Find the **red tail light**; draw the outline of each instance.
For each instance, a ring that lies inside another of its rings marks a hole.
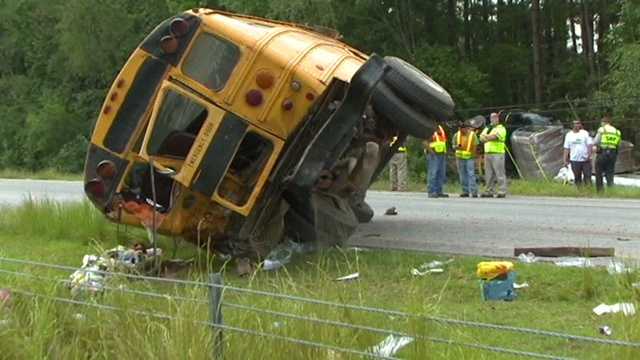
[[[263,96],[262,94],[259,90],[253,89],[246,93],[246,102],[251,106],[257,106],[261,105],[263,101]]]
[[[262,71],[257,74],[256,79],[256,84],[261,88],[266,90],[272,87],[275,81],[274,77],[275,76],[267,71]]]
[[[189,30],[189,24],[184,19],[180,18],[175,18],[177,19],[172,20],[170,26],[170,32],[173,36],[178,37],[179,37],[183,36],[187,34]]]
[[[105,186],[103,181],[99,179],[94,179],[92,180],[91,180],[85,184],[85,192],[91,197],[97,200],[103,200],[105,195]]]
[[[114,177],[117,171],[115,164],[111,161],[107,160],[103,160],[103,161],[99,163],[96,169],[96,172],[98,176],[102,179],[110,179]]]

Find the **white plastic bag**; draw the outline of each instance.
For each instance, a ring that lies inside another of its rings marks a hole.
[[[570,167],[570,165],[561,168],[558,173],[554,178],[554,180],[561,182],[565,184],[569,183],[573,184],[575,180],[575,178],[573,172]]]

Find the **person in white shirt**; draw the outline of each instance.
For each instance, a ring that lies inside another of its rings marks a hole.
[[[591,185],[591,176],[592,172],[591,165],[591,160],[593,140],[587,131],[583,129],[582,124],[580,120],[573,121],[573,129],[566,134],[564,142],[564,162],[565,166],[571,165],[571,168],[574,175],[576,185],[580,186],[584,184]]]

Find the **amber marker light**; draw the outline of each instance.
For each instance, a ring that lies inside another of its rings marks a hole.
[[[113,178],[116,174],[117,170],[115,165],[112,161],[108,160],[102,160],[98,165],[96,169],[96,172],[99,177],[103,179],[109,179]]]
[[[108,114],[111,112],[111,107],[112,106],[108,105],[106,106],[105,106],[103,110],[103,114],[107,115]]]
[[[270,88],[274,85],[275,81],[274,75],[267,71],[260,71],[256,76],[256,83],[261,89],[265,89],[265,90]]]
[[[160,46],[163,53],[168,54],[173,54],[177,51],[178,47],[178,41],[175,37],[171,36],[164,36],[160,41]]]

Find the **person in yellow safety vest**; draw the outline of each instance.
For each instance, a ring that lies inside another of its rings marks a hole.
[[[442,126],[438,126],[430,139],[424,141],[425,150],[427,165],[427,186],[428,196],[431,198],[442,198],[449,197],[448,194],[443,193],[443,187],[446,180],[446,164],[447,142],[447,136]]]
[[[407,191],[407,148],[402,144],[398,144],[401,145],[397,147],[397,151],[390,160],[389,165],[390,173],[391,191]],[[397,136],[394,136],[392,141],[391,146],[394,146],[399,141]]]
[[[485,181],[486,190],[480,197],[493,197],[496,193],[496,186],[498,187],[497,192],[497,197],[502,198],[506,197],[507,186],[505,170],[506,128],[500,122],[500,117],[498,113],[491,113],[490,118],[490,125],[483,130],[479,138],[484,145],[484,159]]]
[[[597,154],[595,167],[596,177],[596,188],[599,192],[603,191],[603,174],[606,178],[608,187],[614,186],[614,178],[615,166],[618,150],[621,140],[621,132],[611,125],[611,116],[608,112],[603,118],[601,122],[601,126],[597,131],[594,141],[595,150]]]
[[[478,141],[478,137],[469,124],[465,123],[453,137],[452,144],[455,150],[455,154],[462,192],[459,197],[467,197],[471,196],[477,199],[478,195],[476,180],[475,165],[476,152]]]

